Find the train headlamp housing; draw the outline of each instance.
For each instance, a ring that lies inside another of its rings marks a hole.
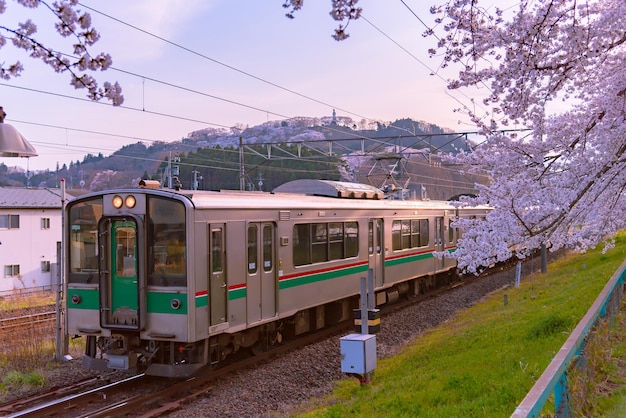
[[[76,294],[74,294],[73,296],[72,294],[71,300],[73,304],[79,304],[82,300],[81,296]]]
[[[179,310],[182,305],[181,301],[178,299],[172,299],[170,302],[171,308],[175,310]]]
[[[123,198],[119,195],[115,195],[112,200],[112,204],[115,209],[121,209],[123,205],[127,208],[131,209],[135,207],[137,202],[135,196],[131,195],[129,195],[124,198]]]
[[[121,196],[117,195],[115,195],[112,200],[112,204],[114,208],[119,209],[121,208],[123,204],[123,200]]]
[[[134,196],[132,195],[128,195],[125,199],[125,203],[126,207],[130,209],[134,208],[136,204],[136,200]]]

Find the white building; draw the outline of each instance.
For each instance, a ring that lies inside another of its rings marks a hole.
[[[60,248],[62,233],[61,189],[5,188],[0,188],[0,269],[0,295],[28,292],[36,290],[50,290],[52,285],[57,284],[57,248]]]

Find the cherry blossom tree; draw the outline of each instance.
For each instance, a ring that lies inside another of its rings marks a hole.
[[[356,6],[359,0],[331,0],[331,10],[330,14],[334,20],[341,22],[340,24],[332,36],[335,40],[339,41],[347,39],[349,35],[346,31],[346,29],[351,20],[355,20],[360,17],[362,10],[361,8]],[[283,8],[292,9],[285,14],[289,19],[294,19],[294,12],[300,10],[303,6],[304,0],[285,0],[283,4]]]
[[[32,58],[41,60],[59,73],[68,73],[71,78],[70,84],[78,89],[83,88],[87,89],[89,98],[95,101],[105,98],[111,101],[113,105],[121,105],[124,99],[119,83],[104,82],[100,88],[94,77],[84,72],[89,71],[106,70],[112,64],[110,54],[102,53],[92,57],[87,48],[95,44],[100,38],[99,33],[92,27],[90,14],[78,11],[78,0],[61,0],[51,3],[41,0],[15,0],[15,3],[27,8],[43,7],[49,10],[56,18],[55,28],[62,38],[73,38],[72,55],[50,49],[45,42],[36,38],[37,26],[30,18],[24,22],[17,22],[15,26],[0,24],[0,49],[7,46],[9,41],[14,47],[27,51]],[[24,68],[20,61],[8,64],[0,62],[0,78],[7,80],[19,76]],[[4,14],[8,7],[7,0],[0,0],[0,14]]]
[[[584,251],[602,242],[611,245],[611,237],[626,225],[626,0],[545,0],[521,1],[516,10],[482,9],[476,0],[455,0],[433,10],[443,31],[430,55],[443,58],[443,66],[460,70],[458,76],[448,84],[451,89],[478,86],[490,92],[482,103],[489,111],[484,114],[468,112],[487,139],[472,152],[460,154],[457,161],[488,172],[492,178],[489,186],[480,186],[479,198],[465,200],[463,204],[488,204],[495,209],[484,219],[462,219],[456,224],[466,231],[455,254],[461,267],[474,272],[489,264],[516,256],[523,258],[545,243],[552,250],[567,248]],[[503,133],[505,129],[522,126],[528,128],[528,134]],[[436,30],[428,30],[426,36],[437,36]]]

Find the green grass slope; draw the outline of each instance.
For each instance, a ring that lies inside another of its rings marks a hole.
[[[392,358],[379,360],[370,384],[361,386],[355,378],[341,381],[332,395],[318,403],[316,408],[302,415],[307,416],[339,417],[509,417],[539,377],[611,277],[626,257],[626,235],[616,236],[616,246],[604,254],[598,249],[579,255],[572,255],[550,265],[547,273],[525,277],[520,287],[503,290],[487,297],[483,302],[456,314],[453,319],[419,337],[400,354]],[[509,303],[503,303],[505,292]],[[553,411],[549,405],[545,411]]]

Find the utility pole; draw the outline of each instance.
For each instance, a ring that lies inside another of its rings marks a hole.
[[[240,175],[240,191],[245,191],[245,169],[244,164],[243,143],[243,139],[241,135],[239,138],[239,153]]]
[[[192,190],[198,190],[199,183],[200,182],[198,181],[203,179],[202,176],[198,176],[199,172],[200,171],[194,170],[191,172],[193,173],[193,177]]]

